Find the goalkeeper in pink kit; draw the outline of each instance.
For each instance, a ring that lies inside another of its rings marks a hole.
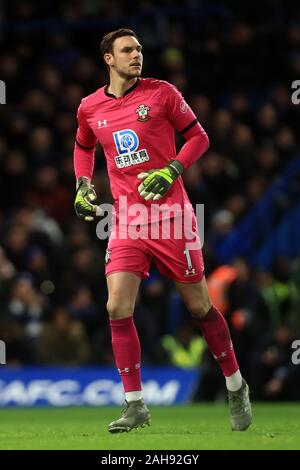
[[[109,314],[114,358],[124,386],[126,405],[120,418],[109,424],[108,430],[113,433],[128,431],[150,423],[150,413],[144,401],[141,383],[141,349],[133,317],[135,303],[141,279],[147,277],[150,264],[153,259],[161,274],[171,278],[204,337],[210,350],[224,374],[228,393],[231,427],[235,431],[246,430],[251,423],[252,418],[248,387],[239,370],[226,321],[221,313],[211,304],[206,283],[199,236],[197,231],[196,218],[184,187],[181,174],[205,152],[209,145],[208,137],[178,90],[167,82],[149,78],[140,78],[143,64],[142,48],[135,33],[128,29],[121,29],[105,35],[101,43],[101,53],[109,72],[109,84],[83,99],[78,110],[78,127],[74,152],[74,163],[77,192],[75,202],[75,210],[79,218],[90,221],[101,212],[95,204],[96,195],[92,182],[95,147],[98,142],[104,150],[114,203],[115,216],[106,256],[106,270],[108,293],[107,309]],[[173,131],[181,132],[186,142],[177,155]],[[181,236],[173,236],[179,220],[184,229]],[[153,227],[157,228],[155,237],[148,229]],[[170,229],[170,236],[165,236],[165,225]],[[126,205],[121,204],[126,197]]]

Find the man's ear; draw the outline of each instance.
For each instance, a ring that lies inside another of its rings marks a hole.
[[[113,55],[110,53],[105,53],[104,56],[104,60],[106,64],[110,66],[113,65]]]

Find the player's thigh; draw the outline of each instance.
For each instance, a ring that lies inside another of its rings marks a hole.
[[[127,272],[115,272],[108,275],[107,277],[108,297],[107,308],[110,318],[115,319],[121,319],[132,315],[134,310],[136,300],[141,280],[139,276],[133,273]]]
[[[107,277],[114,273],[124,273],[128,272],[136,275],[142,279],[145,279],[149,277],[149,268],[151,261],[151,257],[148,252],[144,241],[140,239],[134,239],[130,238],[130,234],[127,233],[128,228],[118,227],[114,230],[120,230],[115,237],[111,234],[105,256],[105,273]],[[125,238],[120,238],[121,235]]]
[[[183,283],[179,282],[175,282],[176,289],[180,294],[186,306],[189,311],[194,317],[199,318],[205,316],[211,307],[211,303],[206,281],[204,275],[200,282],[190,283],[187,282]]]
[[[201,241],[196,228],[196,219],[194,215],[191,221],[192,226],[183,225],[181,218],[160,221],[164,236],[157,239],[151,239],[148,243],[150,251],[155,261],[156,266],[161,274],[179,283],[196,283],[202,281],[204,270],[204,266],[201,248]]]

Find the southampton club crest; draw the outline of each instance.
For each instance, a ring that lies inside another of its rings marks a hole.
[[[141,122],[145,122],[149,120],[151,117],[149,114],[150,109],[151,109],[149,106],[142,104],[135,110],[138,115],[138,116],[137,120]]]

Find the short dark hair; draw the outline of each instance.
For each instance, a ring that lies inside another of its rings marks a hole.
[[[110,32],[104,36],[100,44],[100,49],[102,57],[103,58],[105,53],[112,53],[113,51],[113,45],[115,40],[120,37],[127,36],[131,36],[135,37],[138,41],[138,38],[136,34],[133,30],[126,28],[121,28],[117,30]]]

